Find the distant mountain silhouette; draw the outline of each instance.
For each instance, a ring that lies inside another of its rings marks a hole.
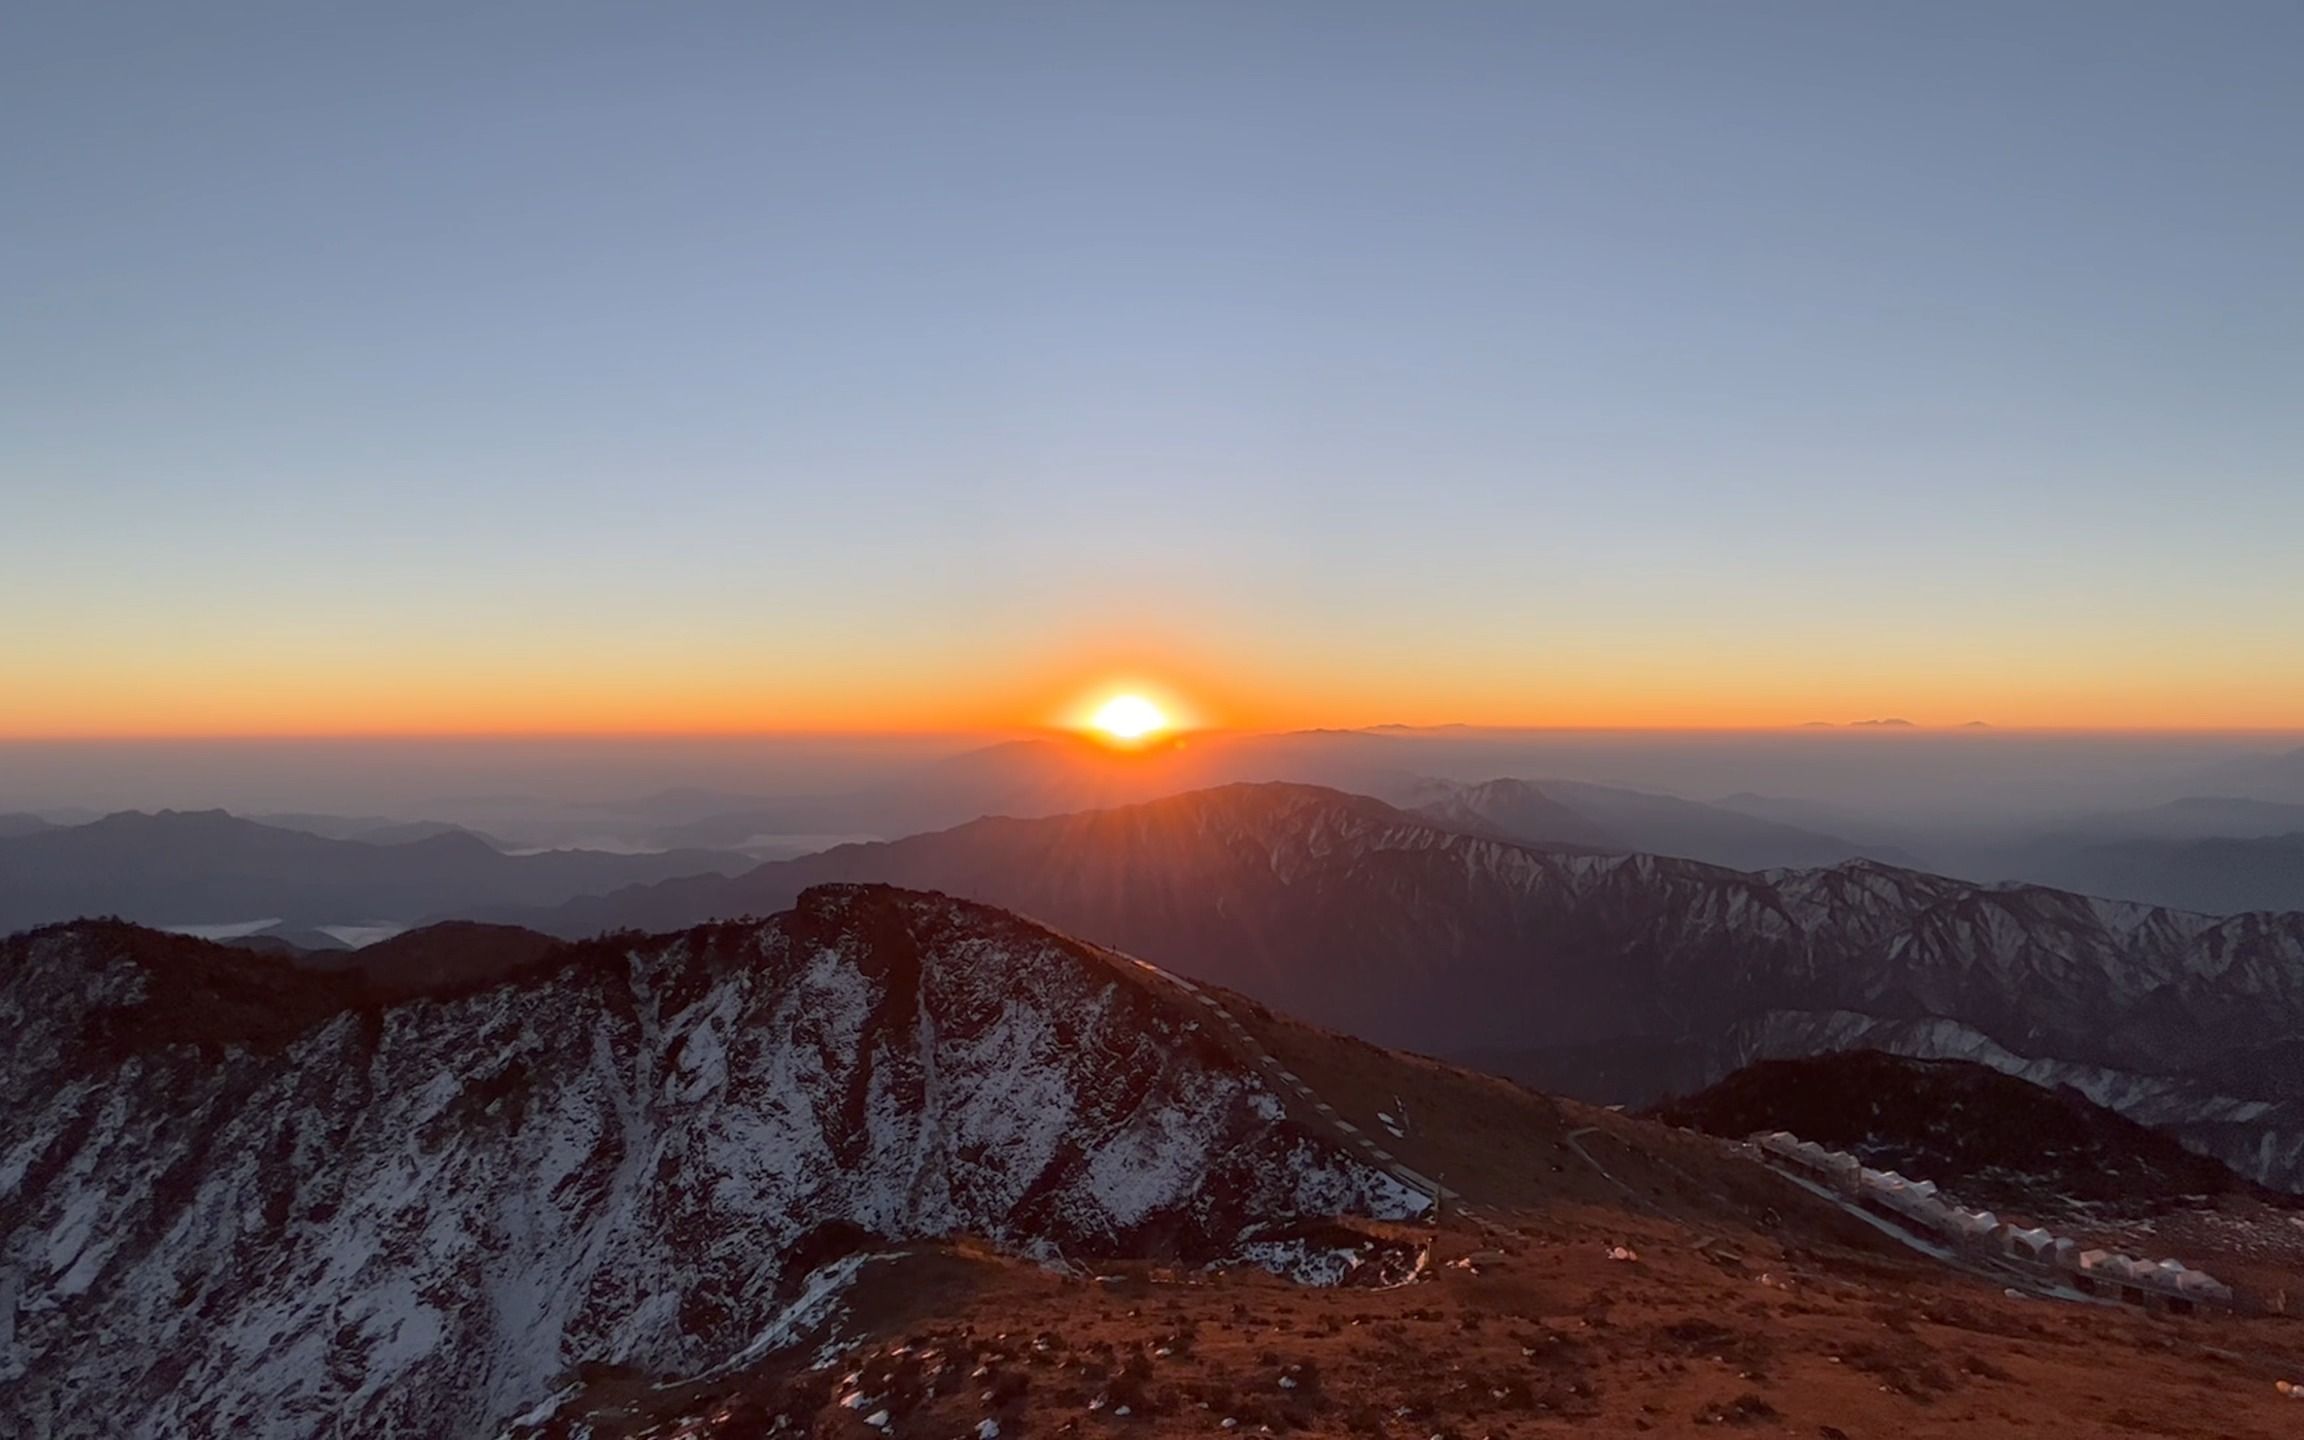
[[[2304,832],[2304,803],[2225,796],[2192,796],[2143,809],[2098,815],[2065,827],[2072,838],[2083,843],[2130,839],[2169,840],[2259,839]]]
[[[1870,832],[1881,823],[1877,820],[1827,802],[1794,797],[1740,791],[1707,802],[1716,808],[1869,847],[1881,843]]]
[[[633,855],[568,850],[518,856],[504,855],[473,834],[456,830],[409,843],[388,845],[336,840],[252,822],[220,811],[122,812],[85,825],[59,828],[0,841],[0,932],[87,915],[108,915],[161,925],[224,924],[271,916],[290,926],[409,919],[467,906],[552,903],[625,885],[702,872],[732,873],[751,863],[743,856],[702,851]]]
[[[455,833],[472,834],[497,850],[515,848],[500,839],[465,826],[437,820],[404,821],[377,816],[347,816],[300,812],[256,814],[246,817],[261,824],[284,829],[297,830],[331,839],[356,840],[372,844],[399,844]]]
[[[2289,751],[2225,761],[2199,776],[2203,792],[2223,795],[2246,795],[2261,799],[2304,804],[2304,746]]]
[[[39,816],[20,812],[0,813],[0,840],[42,833],[59,827]]]
[[[937,761],[874,788],[841,794],[765,800],[667,826],[656,833],[665,843],[679,846],[745,847],[761,836],[840,834],[904,835],[950,827],[982,816],[1042,817],[1132,804],[1244,780],[1285,780],[1388,795],[1406,795],[1417,782],[1392,737],[1356,731],[1306,731],[1281,733],[1183,735],[1140,749],[1118,749],[1082,735],[1049,735],[983,747]]]
[[[2088,894],[2216,914],[2304,908],[2304,804],[2227,796],[2193,796],[2139,809],[2104,812],[2068,818],[2039,833],[1951,848],[1944,854],[1948,867],[1971,876],[2051,885]]]
[[[1465,786],[1435,782],[1441,797],[1416,807],[1416,813],[1453,826],[1538,846],[1576,846],[1690,858],[1743,870],[1822,865],[1860,857],[1916,866],[1915,858],[1885,847],[1867,847],[1835,836],[1726,808],[1654,793],[1561,780],[1526,781],[1506,779]]]
[[[1463,785],[1431,781],[1431,788],[1440,792],[1438,797],[1417,805],[1412,812],[1452,828],[1538,846],[1614,850],[1636,848],[1627,838],[1583,812],[1560,801],[1536,783],[1512,778]]]
[[[2169,840],[2132,840],[2077,846],[2027,864],[2026,878],[2079,891],[2215,914],[2268,911],[2304,910],[2304,830],[2296,833],[2260,837]]]
[[[255,933],[227,938],[217,942],[229,947],[250,950],[262,953],[297,957],[312,953],[346,952],[353,948],[335,936],[313,927],[276,925]]]

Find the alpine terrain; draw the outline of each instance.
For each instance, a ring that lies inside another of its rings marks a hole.
[[[13,1039],[0,1066],[0,1432],[45,1436],[475,1435],[549,1397],[580,1361],[694,1375],[741,1357],[835,1270],[893,1242],[971,1234],[1048,1261],[1133,1254],[1197,1263],[1243,1255],[1283,1269],[1332,1259],[1289,1227],[1342,1214],[1405,1220],[1431,1199],[1329,1134],[1294,1123],[1260,1075],[1227,1054],[1184,993],[1124,963],[982,907],[883,890],[825,889],[772,921],[573,948],[490,985],[380,1003],[352,976],[296,972],[275,959],[109,923],[68,924],[15,938],[0,957],[0,1019]]]
[[[1082,1435],[1107,1440],[1248,1434],[1623,1434],[1693,1425],[1940,1440],[2065,1428],[2222,1439],[2286,1435],[2295,1413],[2274,1382],[2304,1373],[2304,1345],[2280,1311],[2304,1270],[2271,1225],[2199,1232],[2179,1254],[2231,1285],[2234,1303],[2181,1315],[2086,1300],[2050,1275],[1941,1251],[1773,1168],[1756,1147],[1531,1093],[1509,1082],[1347,1039],[976,903],[876,887],[824,886],[772,918],[556,945],[519,931],[457,925],[413,933],[373,968],[327,968],[105,921],[51,926],[0,945],[0,1017],[16,1040],[0,1070],[0,1433],[33,1437],[432,1436],[495,1440]]]
[[[1233,785],[1136,806],[1037,820],[990,819],[893,843],[846,846],[731,877],[699,876],[502,916],[572,936],[623,926],[661,928],[782,907],[810,883],[871,880],[940,889],[1013,908],[1352,1034],[1475,1063],[1544,1088],[1604,1101],[1640,1103],[1696,1089],[1754,1059],[1863,1048],[1978,1061],[2048,1086],[2068,1086],[2273,1185],[2304,1185],[2304,1178],[2304,912],[2212,917],[2025,885],[1982,885],[1859,859],[1823,868],[1744,872],[1682,859],[1533,847],[1462,830],[1361,797],[1307,785]]]

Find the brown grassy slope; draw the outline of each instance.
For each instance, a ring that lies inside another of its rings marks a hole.
[[[981,1252],[939,1248],[866,1272],[849,1317],[872,1338],[823,1370],[787,1360],[701,1386],[655,1391],[640,1377],[609,1377],[579,1407],[603,1436],[688,1433],[737,1440],[768,1434],[780,1414],[794,1433],[869,1439],[865,1417],[886,1408],[893,1435],[967,1436],[989,1417],[1002,1434],[1167,1437],[1260,1432],[1404,1437],[1626,1435],[1720,1425],[1766,1434],[1865,1437],[2076,1436],[2269,1437],[2293,1435],[2299,1410],[2272,1383],[2304,1366],[2304,1346],[2286,1322],[2207,1317],[2169,1319],[2008,1298],[1974,1281],[1844,1254],[1795,1256],[1748,1236],[1740,1260],[1689,1250],[1671,1223],[1564,1205],[1504,1256],[1461,1269],[1447,1260],[1490,1249],[1490,1236],[1463,1226],[1445,1231],[1430,1280],[1388,1291],[1301,1289],[1255,1273],[1078,1280]],[[1637,1262],[1608,1260],[1605,1241],[1637,1248]]]

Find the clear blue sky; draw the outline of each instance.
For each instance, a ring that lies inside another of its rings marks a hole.
[[[2304,704],[2304,4],[1129,4],[1125,5],[13,4],[0,41],[0,733],[536,723],[937,724],[1020,713],[1113,667],[1153,675],[1228,717],[1275,721],[1808,719],[1888,712],[2039,723],[2299,724]]]

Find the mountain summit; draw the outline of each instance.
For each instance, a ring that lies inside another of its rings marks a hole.
[[[889,1242],[972,1233],[1048,1259],[1133,1254],[1187,1260],[1285,1257],[1288,1221],[1349,1213],[1402,1219],[1429,1200],[1331,1135],[1299,1128],[1260,1078],[1216,1043],[1181,990],[1105,954],[981,906],[878,888],[830,887],[771,920],[562,948],[503,978],[394,1002],[377,1001],[356,977],[300,972],[272,959],[107,922],[60,926],[12,939],[0,953],[0,1092],[22,1100],[0,1110],[0,1237],[14,1285],[0,1347],[0,1414],[11,1433],[64,1437],[477,1435],[545,1399],[579,1361],[698,1372],[746,1352],[827,1267]]]

